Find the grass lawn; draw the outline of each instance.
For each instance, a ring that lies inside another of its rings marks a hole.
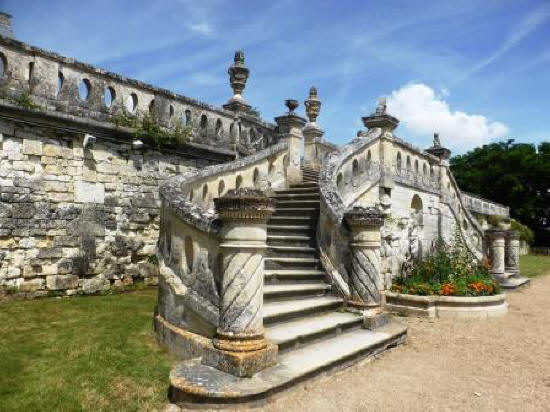
[[[547,274],[550,274],[550,256],[540,255],[525,255],[520,257],[520,269],[521,275],[528,277],[534,277]]]
[[[156,297],[156,290],[146,290],[126,294],[69,298],[61,299],[52,298],[0,303],[0,411],[75,411],[82,410],[107,411],[158,410],[165,404],[171,360],[168,354],[157,346],[152,331],[152,318]]]

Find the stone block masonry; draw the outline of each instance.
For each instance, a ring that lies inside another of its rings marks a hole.
[[[1,117],[0,122],[0,289],[3,294],[17,293],[32,297],[53,294],[91,294],[140,281],[151,285],[156,284],[158,270],[155,259],[159,225],[159,184],[167,178],[182,173],[191,168],[202,167],[217,161],[194,158],[152,150],[133,151],[130,142],[99,139],[91,146],[83,147],[84,133],[70,133]]]

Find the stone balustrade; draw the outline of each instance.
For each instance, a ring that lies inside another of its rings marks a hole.
[[[35,110],[41,114],[65,115],[64,120],[68,121],[67,115],[88,121],[95,121],[109,125],[114,124],[123,128],[148,116],[166,130],[188,129],[186,141],[249,154],[276,143],[275,125],[263,121],[251,111],[237,111],[216,107],[191,98],[107,71],[0,35],[0,58],[3,64],[0,74],[0,105],[13,108],[13,106],[29,111]]]
[[[467,208],[471,211],[478,214],[499,216],[505,218],[509,218],[509,208],[499,204],[491,201],[469,193],[462,191],[461,196],[462,200]]]

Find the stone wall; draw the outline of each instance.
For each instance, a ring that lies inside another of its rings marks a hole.
[[[84,149],[82,134],[67,133],[0,118],[0,288],[9,293],[18,291],[38,296],[54,293],[73,294],[78,292],[91,293],[132,283],[138,279],[148,284],[155,284],[157,280],[156,249],[159,219],[159,184],[167,178],[196,167],[203,167],[214,162],[151,150],[133,151],[130,142],[113,142],[100,139],[92,146]]]

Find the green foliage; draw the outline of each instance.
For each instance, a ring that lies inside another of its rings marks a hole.
[[[535,232],[536,244],[541,245],[550,245],[550,142],[543,142],[536,146],[532,144],[514,144],[512,139],[508,141],[485,145],[463,155],[457,156],[451,159],[451,169],[460,188],[464,190],[510,207],[511,217],[520,221]]]
[[[430,255],[415,264],[410,273],[404,273],[393,282],[392,290],[399,293],[419,295],[439,295],[472,296],[492,295],[499,292],[498,284],[492,278],[487,268],[475,261],[460,239],[455,239],[455,247],[450,247],[441,238],[436,244]]]
[[[147,262],[154,265],[155,266],[159,266],[159,262],[158,257],[157,255],[149,255],[147,258]]]
[[[518,231],[520,234],[520,239],[526,242],[530,245],[534,244],[535,239],[534,232],[528,227],[522,224],[513,218],[510,223],[511,223],[511,229]]]
[[[504,220],[503,217],[495,215],[487,215],[486,218],[487,223],[492,227],[494,228],[498,228],[500,223],[501,224]]]

